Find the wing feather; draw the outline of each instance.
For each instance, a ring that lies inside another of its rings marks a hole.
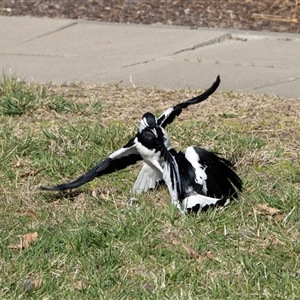
[[[166,110],[157,120],[158,125],[164,128],[167,126],[165,125],[171,124],[175,118],[175,117],[180,115],[182,111],[182,109],[186,108],[190,105],[196,104],[201,102],[207,99],[210,95],[214,93],[218,87],[220,83],[220,75],[219,77],[218,75],[216,80],[212,85],[212,86],[203,93],[195,97],[184,102],[180,103],[173,107]]]
[[[225,197],[221,198],[208,197],[203,195],[197,194],[185,198],[182,204],[181,209],[184,213],[186,211],[190,213],[197,213],[200,209],[201,211],[205,211],[210,207],[221,206],[225,206],[229,204],[230,200]]]
[[[167,186],[173,203],[176,205],[183,200],[184,196],[182,188],[182,186],[180,174],[177,162],[176,161],[176,157],[168,150],[166,148],[163,154],[164,158],[163,173],[163,179]]]
[[[215,154],[202,148],[195,147],[191,147],[195,152],[197,154],[198,160],[197,162],[190,159],[191,163],[195,169],[199,168],[200,164],[204,168],[206,175],[206,190],[207,188],[206,196],[213,197],[221,198],[226,197],[237,197],[237,190],[242,191],[242,181],[233,169],[233,165],[227,160],[218,156]],[[203,194],[202,187],[197,188],[197,185],[195,185],[195,191]],[[189,157],[186,158],[189,159]]]
[[[143,166],[141,171],[135,183],[133,188],[133,192],[139,194],[155,188],[157,184],[162,178],[162,177],[158,175],[158,172],[157,172],[147,164],[143,162]]]
[[[134,139],[132,139],[123,147],[114,152],[90,170],[75,180],[71,182],[58,185],[50,187],[40,186],[40,189],[44,190],[57,191],[62,191],[68,189],[73,189],[91,181],[97,177],[114,172],[114,171],[121,170],[127,167],[127,166],[135,164],[137,161],[142,160],[141,156],[137,151],[134,143]]]

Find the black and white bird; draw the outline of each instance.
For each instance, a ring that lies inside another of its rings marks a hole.
[[[170,142],[166,137],[166,132],[158,124],[158,120],[150,113],[146,113],[143,118],[140,127],[142,134],[137,136],[136,148],[144,160],[144,164],[139,176],[134,185],[133,191],[139,193],[155,187],[158,181],[163,180],[167,186],[171,197],[172,203],[182,212],[196,213],[200,210],[205,211],[212,206],[224,206],[228,204],[232,198],[238,198],[238,191],[242,191],[242,181],[233,169],[233,165],[227,160],[218,156],[214,153],[198,147],[188,147],[184,153],[178,152],[172,148]]]
[[[238,197],[238,191],[242,191],[242,181],[233,169],[233,165],[227,160],[218,156],[215,154],[202,148],[189,146],[184,153],[171,149],[167,150],[173,158],[166,158],[163,169],[163,178],[168,187],[171,197],[172,202],[182,212],[196,213],[200,210],[205,211],[212,206],[224,206],[228,204],[230,200]],[[179,173],[172,177],[181,181],[175,185],[172,182],[172,178],[168,178],[171,168],[175,172]]]
[[[143,118],[140,127],[142,133],[136,142],[136,147],[138,151],[143,156],[144,164],[139,176],[134,185],[133,191],[139,193],[155,187],[157,182],[161,180],[167,185],[171,198],[172,202],[181,212],[196,213],[200,210],[205,211],[212,206],[225,206],[229,204],[230,200],[238,197],[238,191],[242,191],[242,181],[233,169],[233,165],[227,160],[218,156],[214,153],[198,147],[188,147],[184,153],[178,152],[172,148],[169,139],[166,140],[166,132],[158,124],[158,120],[150,113],[146,113]]]
[[[41,186],[40,190],[61,191],[68,189],[73,189],[91,181],[97,177],[123,169],[130,165],[134,164],[142,159],[144,163],[141,171],[133,187],[133,192],[140,193],[156,187],[157,182],[164,180],[164,176],[172,180],[173,183],[177,184],[177,188],[172,191],[181,191],[180,176],[178,169],[176,173],[177,164],[174,156],[169,151],[171,147],[170,139],[165,129],[168,124],[172,123],[176,116],[179,116],[183,109],[206,100],[218,87],[220,83],[219,75],[216,80],[209,89],[200,95],[179,104],[166,110],[161,116],[157,118],[151,113],[146,113],[141,120],[138,133],[126,145],[114,152],[97,165],[74,181],[50,187]],[[170,193],[172,192],[169,187],[167,183]],[[169,168],[169,173],[165,171]]]

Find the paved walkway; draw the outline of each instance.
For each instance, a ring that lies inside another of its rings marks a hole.
[[[120,83],[125,85],[146,86],[154,86],[162,88],[207,88],[219,73],[222,80],[220,90],[246,91],[259,94],[265,93],[300,99],[300,35],[241,31],[214,29],[151,25],[133,25],[62,19],[46,19],[26,17],[8,17],[0,16],[0,67],[6,73],[11,71],[23,79],[30,81],[62,83],[76,81],[99,83]]]

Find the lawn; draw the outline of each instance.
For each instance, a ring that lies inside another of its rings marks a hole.
[[[300,299],[300,216],[299,207],[300,185],[300,100],[281,99],[275,96],[259,96],[232,92],[215,94],[203,103],[185,110],[168,129],[174,148],[184,150],[188,145],[200,146],[214,151],[234,162],[238,172],[244,183],[244,190],[237,201],[222,210],[213,209],[195,216],[182,215],[172,207],[166,187],[139,196],[131,195],[131,189],[140,169],[140,164],[97,179],[75,191],[64,193],[45,192],[37,189],[40,184],[53,185],[75,179],[128,141],[135,134],[142,114],[149,111],[158,115],[165,109],[202,92],[198,90],[169,90],[75,83],[67,85],[42,85],[24,83],[16,77],[5,76],[0,85],[0,189],[1,193],[0,212],[0,299]]]

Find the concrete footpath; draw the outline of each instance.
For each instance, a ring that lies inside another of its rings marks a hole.
[[[64,19],[49,19],[25,17],[10,17],[0,16],[0,66],[5,74],[12,72],[26,81],[49,82],[59,83],[77,81],[96,83],[119,83],[124,85],[147,86],[155,86],[161,88],[208,88],[219,73],[222,80],[219,91],[243,91],[259,94],[274,94],[300,100],[300,35],[218,29],[180,27],[157,25],[142,25],[107,23]]]

